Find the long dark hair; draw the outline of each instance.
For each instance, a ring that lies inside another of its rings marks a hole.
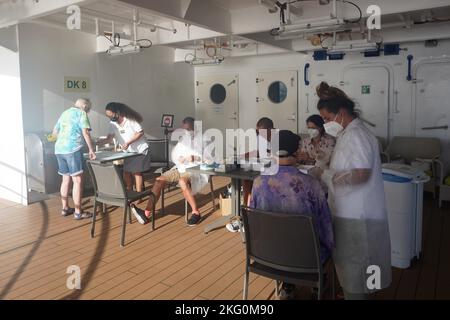
[[[349,98],[345,92],[338,88],[330,86],[325,82],[321,82],[316,89],[317,94],[320,99],[317,105],[318,110],[325,109],[330,113],[337,114],[341,109],[345,109],[348,114],[356,118],[359,117],[359,111],[355,109],[355,105],[354,101]]]
[[[106,111],[110,111],[114,113],[125,117],[128,119],[135,121],[142,124],[143,118],[139,113],[128,106],[122,103],[116,102],[110,102],[112,103],[108,103],[105,109]]]

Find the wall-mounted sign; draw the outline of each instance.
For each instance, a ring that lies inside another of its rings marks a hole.
[[[223,105],[213,105],[212,108],[213,113],[218,114],[224,114],[224,109]]]
[[[173,127],[174,115],[163,114],[161,122],[161,127],[170,128],[172,128]]]
[[[363,85],[361,90],[361,94],[370,94],[370,85]]]
[[[86,77],[64,77],[64,92],[90,92],[90,79]]]

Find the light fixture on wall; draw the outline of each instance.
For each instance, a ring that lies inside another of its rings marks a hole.
[[[369,52],[373,51],[373,52],[381,50],[379,44],[372,42],[365,41],[361,41],[359,42],[349,42],[343,43],[343,42],[335,44],[328,50],[328,54],[337,54],[347,52]]]
[[[113,56],[122,55],[141,52],[141,49],[150,48],[152,45],[152,41],[149,39],[137,39],[138,33],[138,26],[140,19],[137,10],[134,10],[133,21],[132,35],[132,39],[129,44],[123,45],[120,44],[121,40],[121,35],[115,32],[116,27],[114,21],[111,22],[112,30],[111,34],[111,38],[107,38],[112,44],[108,50],[107,49],[107,54]],[[143,46],[142,42],[147,42],[147,44]]]
[[[125,54],[137,53],[141,52],[141,47],[138,45],[126,45],[128,46],[116,47],[118,46],[113,46],[108,49],[107,54],[112,56],[127,55]]]
[[[337,32],[345,31],[349,29],[343,19],[335,18],[329,18],[325,20],[323,19],[318,19],[310,20],[306,21],[304,20],[300,23],[291,24],[282,26],[273,32],[276,40],[284,40],[293,38],[297,38],[308,35],[315,34]]]
[[[295,3],[306,1],[306,0],[301,1],[285,2],[281,8],[282,13],[279,27],[271,30],[270,33],[277,40],[283,40],[299,38],[305,39],[309,36],[313,35],[329,33],[334,33],[348,31],[352,29],[352,25],[359,23],[363,17],[361,8],[354,3],[346,0],[319,1],[319,5],[325,5],[332,2],[331,11],[329,15],[310,19],[301,19],[291,20],[291,13],[298,15],[293,10],[295,7]],[[339,12],[337,8],[337,3],[349,4],[353,5],[358,11],[359,17],[356,19],[347,19],[338,15]],[[284,15],[284,11],[286,11],[286,16]],[[300,16],[302,13],[300,9]]]
[[[189,62],[191,66],[207,66],[218,65],[222,63],[224,59],[219,58],[215,57],[217,58],[207,59],[197,59],[199,58],[194,59]]]

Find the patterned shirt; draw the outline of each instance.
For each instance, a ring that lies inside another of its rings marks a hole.
[[[90,125],[87,113],[78,108],[72,107],[67,110],[63,112],[55,126],[54,130],[58,132],[57,140],[55,146],[55,154],[68,154],[73,153],[83,148],[83,140],[82,129],[90,129]]]
[[[336,142],[335,138],[327,134],[321,136],[318,146],[313,144],[312,138],[309,137],[301,140],[301,153],[307,153],[310,158],[316,160],[314,165],[323,168],[329,167],[330,159],[334,149]]]
[[[288,166],[280,166],[277,174],[273,175],[261,175],[254,180],[250,205],[251,208],[272,212],[311,215],[315,217],[315,221],[320,243],[320,257],[322,264],[330,257],[334,244],[334,239],[331,214],[325,195],[318,180],[311,176],[300,173],[296,167]]]

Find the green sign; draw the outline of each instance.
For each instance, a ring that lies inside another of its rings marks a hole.
[[[85,92],[90,92],[90,79],[86,77],[64,77],[64,92],[76,92],[80,93]]]
[[[370,85],[363,85],[361,91],[362,94],[370,94]]]

